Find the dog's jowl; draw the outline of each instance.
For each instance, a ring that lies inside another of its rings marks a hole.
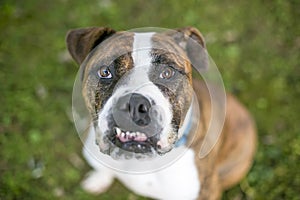
[[[83,188],[92,193],[101,193],[107,190],[115,177],[137,194],[156,199],[184,200],[193,199],[220,199],[223,191],[239,182],[249,170],[254,156],[256,141],[255,125],[247,110],[230,94],[226,94],[226,110],[219,109],[213,112],[224,113],[225,119],[211,123],[213,109],[218,109],[212,105],[219,99],[212,99],[206,82],[192,77],[193,66],[204,71],[209,69],[209,60],[203,36],[196,28],[190,27],[175,30],[153,31],[116,31],[112,29],[103,27],[93,27],[68,31],[67,40],[67,48],[74,59],[80,66],[81,91],[91,122],[84,143],[83,153],[87,161],[94,169],[82,183]],[[206,134],[211,124],[217,124],[224,127],[217,141],[212,141]],[[204,142],[214,148],[204,157],[199,158],[199,152]],[[122,167],[117,169],[105,163],[107,161]],[[127,173],[135,167],[139,173]],[[165,164],[159,167],[157,163]],[[142,166],[147,166],[144,171]]]

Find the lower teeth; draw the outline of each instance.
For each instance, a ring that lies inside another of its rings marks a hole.
[[[116,135],[122,142],[133,141],[145,141],[147,140],[147,136],[143,133],[137,132],[128,132],[130,131],[122,132],[120,128],[115,127],[115,131]]]

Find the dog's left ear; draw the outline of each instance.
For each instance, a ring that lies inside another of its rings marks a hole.
[[[192,65],[199,70],[208,68],[208,55],[204,38],[198,29],[197,29],[193,27],[185,27],[183,28],[175,29],[177,32],[172,35],[172,36],[177,43],[178,44],[186,51],[187,55],[190,60]]]
[[[88,28],[84,28],[71,30],[67,33],[66,40],[68,50],[73,58],[79,65],[83,62],[86,57],[96,46],[107,38],[114,34],[116,31],[110,28],[104,27],[92,27]]]

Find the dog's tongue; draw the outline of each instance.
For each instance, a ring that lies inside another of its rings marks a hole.
[[[137,132],[119,132],[118,130],[116,137],[122,142],[135,141],[139,142],[143,142],[147,140],[147,136],[143,133]]]

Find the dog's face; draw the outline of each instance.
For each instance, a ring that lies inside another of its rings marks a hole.
[[[67,38],[68,48],[74,59],[81,65],[83,86],[82,92],[88,109],[92,116],[97,136],[97,142],[101,152],[111,155],[116,158],[126,152],[132,155],[146,155],[151,156],[168,152],[181,137],[185,117],[189,111],[193,95],[192,80],[192,69],[191,62],[199,62],[196,64],[206,67],[206,54],[204,41],[200,33],[195,28],[184,28],[177,31],[156,33],[152,32],[141,33],[129,32],[117,32],[108,28],[88,28],[70,31]],[[190,40],[191,36],[202,49],[195,49]]]

